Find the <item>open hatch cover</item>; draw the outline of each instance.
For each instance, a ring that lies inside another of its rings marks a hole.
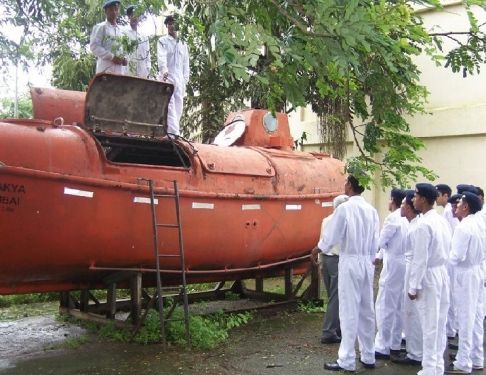
[[[105,135],[120,136],[126,135],[148,137],[160,137],[166,134],[168,105],[174,88],[171,84],[128,76],[108,74],[97,74],[91,82],[86,96],[85,115],[85,126],[96,133],[104,133]]]

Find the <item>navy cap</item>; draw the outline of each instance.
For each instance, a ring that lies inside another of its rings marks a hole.
[[[170,15],[166,17],[164,21],[164,25],[166,25],[166,26],[170,23],[174,23],[175,21],[175,17],[172,15]]]
[[[120,4],[121,2],[117,0],[106,0],[103,5],[103,9],[104,9],[115,4]]]
[[[460,199],[461,199],[462,195],[463,194],[456,194],[452,195],[448,200],[448,203],[453,204],[457,204]]]
[[[421,196],[426,198],[427,200],[434,203],[437,197],[437,191],[434,185],[433,185],[429,183],[417,183],[416,186],[415,192]]]
[[[461,184],[457,185],[457,190],[458,194],[462,194],[467,191],[477,195],[479,194],[479,192],[477,188],[475,186],[466,184]]]
[[[393,188],[391,191],[390,195],[392,200],[395,202],[396,206],[400,206],[401,203],[405,195],[404,191],[398,188]]]
[[[131,15],[132,15],[136,7],[135,5],[129,5],[126,9],[126,15],[130,16]]]
[[[465,191],[462,195],[461,199],[467,203],[469,207],[471,213],[474,214],[482,209],[482,204],[480,198],[475,194],[468,191]]]
[[[450,197],[452,193],[452,192],[451,188],[446,184],[439,184],[435,185],[436,189],[442,194],[447,193]]]

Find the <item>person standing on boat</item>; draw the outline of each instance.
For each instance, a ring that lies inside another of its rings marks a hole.
[[[449,225],[444,217],[438,213],[433,207],[437,197],[437,190],[431,183],[417,183],[413,202],[415,209],[421,212],[422,216],[416,227],[416,236],[410,268],[410,276],[408,286],[408,297],[415,302],[418,310],[423,337],[422,369],[418,374],[429,375],[444,374],[444,360],[443,356],[447,341],[446,330],[446,322],[449,305],[449,278],[446,266],[448,259],[451,243],[451,234]]]
[[[126,13],[129,20],[129,27],[126,31],[127,35],[136,45],[135,49],[128,57],[127,74],[133,76],[147,79],[150,73],[150,54],[149,39],[138,31],[138,26],[140,19],[140,15],[137,15],[135,5],[131,5],[126,9]]]
[[[375,341],[375,359],[389,359],[391,355],[396,355],[400,354],[402,336],[403,320],[403,295],[405,275],[405,242],[407,231],[407,220],[401,216],[400,206],[405,195],[401,189],[393,188],[390,195],[389,208],[390,213],[385,219],[380,235],[378,245],[380,250],[377,254],[377,261],[383,259],[383,266],[379,281],[379,288],[375,306],[377,330]]]
[[[160,38],[157,45],[157,50],[159,77],[161,81],[170,83],[174,85],[174,91],[169,103],[167,125],[167,135],[176,137],[180,135],[180,127],[179,125],[183,110],[183,99],[185,94],[186,86],[189,80],[189,54],[187,45],[178,38],[177,32],[178,28],[174,16],[167,16],[164,22],[168,30],[168,34]]]
[[[120,1],[114,0],[106,0],[103,6],[106,18],[106,20],[98,24],[93,28],[90,39],[90,50],[97,57],[96,69],[96,73],[106,72],[118,74],[125,74],[127,62],[127,60],[123,53],[122,46],[120,40],[125,34],[121,27],[117,23],[117,18],[119,15]]]
[[[361,354],[360,362],[367,368],[375,368],[375,350],[374,346],[375,324],[375,318],[373,300],[373,283],[374,267],[373,262],[378,246],[379,221],[377,211],[360,196],[364,189],[353,175],[349,175],[344,186],[345,194],[349,196],[349,200],[337,207],[331,220],[324,229],[324,234],[318,246],[321,251],[328,252],[336,245],[340,246],[338,290],[339,302],[339,311],[342,337],[337,362],[325,363],[324,368],[333,371],[343,370],[356,371],[356,360],[355,343],[357,337]]]
[[[312,259],[316,259],[318,253],[320,257],[321,272],[328,298],[327,309],[324,318],[321,339],[321,344],[331,344],[341,342],[341,337],[339,318],[338,280],[339,250],[339,246],[335,246],[327,252],[322,252],[319,248],[319,244],[323,239],[324,231],[329,222],[332,219],[333,213],[322,220],[320,240],[317,246],[313,250]],[[341,204],[345,202],[350,198],[346,195],[340,195],[333,199],[334,210]]]

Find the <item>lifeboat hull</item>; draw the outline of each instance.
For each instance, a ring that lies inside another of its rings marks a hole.
[[[121,146],[110,139],[107,147],[92,132],[75,125],[61,125],[52,119],[38,120],[3,120],[0,124],[0,288],[0,294],[75,290],[86,287],[101,287],[107,275],[120,271],[141,271],[152,275],[155,263],[150,196],[147,181],[153,180],[156,193],[170,197],[158,197],[154,205],[158,224],[177,224],[173,182],[177,181],[186,269],[189,282],[237,279],[275,272],[289,265],[301,265],[309,260],[308,255],[319,239],[321,220],[332,211],[332,199],[342,192],[344,182],[343,163],[326,155],[248,146],[226,147],[190,143],[185,141],[142,141],[128,137]],[[176,227],[158,227],[160,253],[168,256],[160,257],[164,283],[178,283],[180,279],[179,239]],[[260,113],[249,111],[242,114],[245,119],[259,117]]]

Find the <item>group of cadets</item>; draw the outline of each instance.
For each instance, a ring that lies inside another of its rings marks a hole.
[[[93,28],[90,39],[90,50],[97,57],[96,74],[102,72],[133,76],[146,79],[150,77],[151,65],[149,39],[138,31],[138,26],[142,13],[135,6],[131,5],[126,8],[126,13],[130,26],[126,28],[117,24],[120,13],[120,0],[106,0],[103,5],[106,20],[98,24]],[[170,83],[175,87],[169,103],[167,125],[167,134],[176,137],[180,134],[179,124],[183,110],[183,99],[189,79],[189,54],[187,44],[178,38],[177,33],[178,29],[174,16],[166,16],[164,23],[169,33],[158,40],[157,46],[158,80]],[[133,48],[126,48],[129,43]]]
[[[313,251],[314,257],[319,253],[324,260],[333,255],[339,254],[337,284],[339,303],[339,319],[325,317],[322,343],[340,342],[337,362],[325,363],[324,369],[356,371],[354,342],[358,339],[362,367],[374,368],[376,359],[390,360],[399,364],[421,366],[420,375],[469,374],[474,370],[482,370],[484,361],[483,346],[484,319],[486,312],[486,212],[483,208],[484,193],[480,188],[472,185],[459,184],[455,195],[446,184],[433,185],[428,183],[417,183],[414,190],[392,189],[389,206],[390,214],[386,217],[380,232],[376,210],[359,196],[364,189],[353,176],[347,176],[345,192],[349,199],[335,208],[332,218],[323,226],[319,243]],[[374,307],[372,286],[374,265],[383,264],[379,280],[379,289]],[[451,362],[445,366],[444,353],[449,340],[450,355]],[[439,214],[434,208],[435,204],[444,207],[443,214]],[[329,295],[333,293],[329,283],[325,285]],[[337,328],[329,325],[337,320]],[[335,314],[331,309],[326,314]]]

